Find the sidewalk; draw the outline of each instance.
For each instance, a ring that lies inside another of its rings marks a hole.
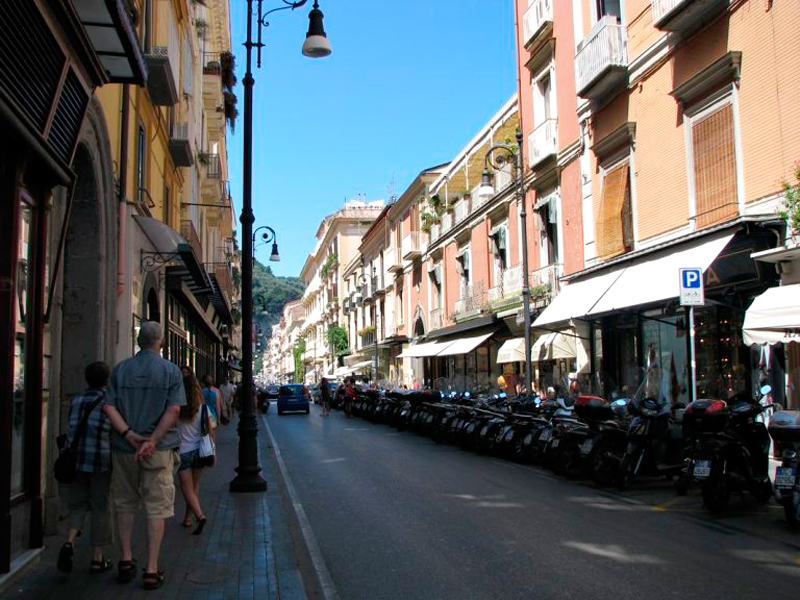
[[[180,527],[185,504],[177,482],[175,517],[168,520],[159,565],[166,573],[166,583],[156,591],[143,591],[140,572],[132,583],[121,585],[116,582],[117,545],[110,549],[110,556],[114,561],[114,569],[100,575],[89,575],[88,568],[91,557],[88,532],[75,543],[74,571],[67,577],[55,568],[58,553],[65,536],[48,537],[39,562],[2,592],[4,600],[18,599],[33,600],[108,599],[122,600],[143,598],[209,600],[236,598],[241,599],[300,600],[306,597],[290,532],[288,517],[280,491],[283,487],[268,437],[259,423],[259,440],[262,474],[268,482],[267,493],[233,494],[228,491],[238,459],[236,420],[218,430],[218,464],[212,469],[207,469],[201,484],[201,502],[209,520],[202,535],[193,536],[190,529]],[[145,522],[144,516],[137,516],[133,547],[140,569],[146,561]],[[58,530],[66,531],[64,522]]]

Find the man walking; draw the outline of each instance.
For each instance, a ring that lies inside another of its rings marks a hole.
[[[113,369],[108,388],[104,409],[116,434],[112,441],[112,472],[111,491],[116,514],[122,555],[118,565],[118,581],[125,583],[135,578],[136,566],[130,549],[135,514],[143,505],[148,521],[148,555],[143,577],[143,586],[147,589],[158,589],[165,581],[164,573],[157,567],[166,518],[173,516],[175,491],[173,476],[175,450],[180,444],[176,426],[180,409],[186,402],[181,372],[178,367],[160,356],[163,337],[160,325],[155,322],[143,322],[137,338],[141,350],[134,357],[124,360]]]

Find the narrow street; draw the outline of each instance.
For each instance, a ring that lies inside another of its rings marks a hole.
[[[625,495],[558,478],[544,470],[468,453],[453,447],[438,445],[426,438],[357,419],[348,419],[337,410],[328,418],[320,418],[320,407],[313,405],[311,415],[277,416],[272,408],[259,427],[268,424],[300,503],[340,599],[439,598],[554,598],[633,599],[688,598],[727,599],[763,598],[767,589],[771,598],[794,598],[800,583],[800,537],[787,529],[779,505],[742,506],[736,501],[728,515],[714,519],[703,509],[697,493],[678,500],[664,482],[641,482]]]

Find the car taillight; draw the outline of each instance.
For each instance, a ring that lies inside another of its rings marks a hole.
[[[303,387],[302,389],[303,391],[303,395],[305,398],[309,398],[311,396],[307,387]]]

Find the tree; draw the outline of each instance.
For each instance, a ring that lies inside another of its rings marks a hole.
[[[296,383],[302,383],[304,378],[304,372],[303,355],[306,350],[306,343],[304,338],[300,338],[296,343],[293,349],[294,367],[294,375]]]

